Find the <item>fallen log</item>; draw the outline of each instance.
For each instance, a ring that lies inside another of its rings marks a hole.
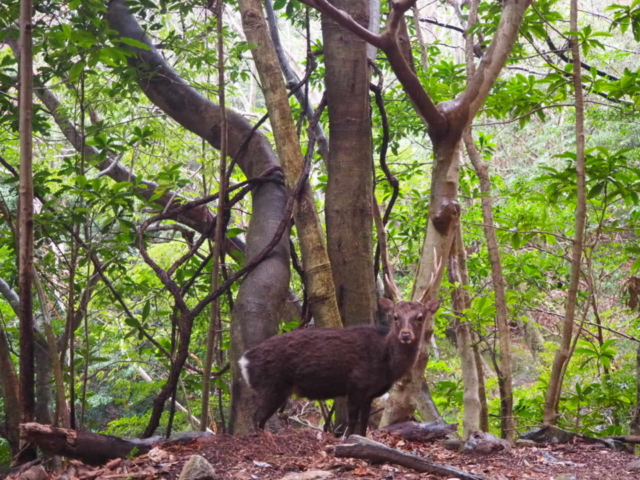
[[[350,435],[345,444],[335,445],[335,457],[344,457],[357,458],[369,461],[373,463],[378,463],[387,462],[403,466],[421,472],[444,476],[448,478],[454,477],[461,480],[491,480],[485,477],[468,473],[453,467],[433,463],[421,457],[394,449],[382,444],[357,435]]]
[[[435,421],[423,423],[412,421],[398,423],[385,427],[382,429],[390,433],[395,436],[399,436],[409,441],[419,441],[424,442],[444,437],[451,433],[456,432],[458,424],[448,424],[437,420]]]
[[[519,439],[530,440],[537,443],[550,444],[563,444],[572,443],[577,440],[592,444],[601,444],[609,448],[616,450],[621,450],[625,447],[620,444],[625,441],[617,439],[625,437],[604,437],[606,438],[593,437],[568,431],[552,425],[543,425],[534,428],[521,435]]]
[[[46,453],[53,455],[59,455],[77,459],[89,465],[101,465],[112,459],[119,458],[126,458],[144,454],[151,450],[153,443],[159,441],[159,437],[144,440],[132,439],[125,439],[110,435],[105,435],[87,432],[80,432],[75,430],[50,426],[37,423],[26,423],[20,425],[20,435],[23,440],[33,443]]]
[[[608,436],[603,438],[607,439],[628,444],[640,444],[640,436]]]

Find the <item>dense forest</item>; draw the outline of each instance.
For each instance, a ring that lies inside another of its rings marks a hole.
[[[35,457],[20,425],[35,422],[74,430],[140,438],[197,430],[238,435],[255,434],[258,399],[243,376],[243,353],[284,332],[369,325],[393,330],[400,320],[383,307],[385,297],[399,305],[440,305],[424,317],[417,359],[386,395],[375,400],[368,422],[372,429],[407,421],[458,423],[462,441],[476,432],[489,432],[511,443],[534,426],[549,425],[589,437],[640,436],[640,0],[388,0],[2,0],[0,16],[0,468]],[[274,432],[288,425],[344,433],[350,409],[342,400],[310,401],[295,397],[267,425]],[[346,361],[347,349],[326,352],[332,362]],[[316,361],[302,352],[300,363]]]

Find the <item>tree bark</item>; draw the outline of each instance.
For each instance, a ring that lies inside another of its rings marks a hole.
[[[247,40],[253,45],[252,54],[260,77],[278,152],[285,174],[285,181],[288,188],[292,188],[297,181],[303,169],[304,160],[301,152],[301,148],[276,53],[270,38],[260,0],[239,0],[243,26]],[[322,225],[316,210],[313,192],[308,182],[304,186],[301,198],[294,212],[295,223],[301,250],[309,306],[312,316],[320,327],[341,327],[341,322],[331,272],[331,267],[324,242]]]
[[[326,73],[325,78],[329,117],[329,146],[328,179],[325,210],[328,250],[341,318],[345,326],[373,323],[376,310],[376,299],[373,260],[373,212],[372,208],[373,174],[369,87],[370,77],[367,55],[367,43],[325,15],[321,15]],[[332,4],[350,14],[358,24],[367,28],[369,24],[370,0],[331,0]]]
[[[471,434],[480,430],[481,406],[479,395],[479,382],[473,347],[472,333],[468,322],[462,319],[464,312],[471,307],[471,299],[466,287],[469,285],[467,265],[460,222],[458,222],[449,260],[448,273],[450,283],[456,285],[452,293],[452,301],[456,317],[455,324],[458,351],[460,356],[464,389],[463,398],[464,407],[463,420],[463,440],[467,440]]]
[[[555,355],[548,387],[546,393],[543,416],[544,424],[555,425],[558,417],[558,408],[562,387],[565,365],[569,360],[579,285],[586,216],[585,156],[584,109],[584,103],[580,68],[575,68],[576,65],[580,65],[580,45],[578,39],[575,35],[570,38],[573,58],[573,79],[575,94],[576,124],[575,123],[576,141],[577,201],[575,231],[572,249],[570,285],[567,294],[567,298],[561,343]],[[578,12],[577,0],[571,0],[570,31],[578,32],[577,16]]]
[[[34,242],[33,223],[32,134],[33,103],[32,30],[32,0],[20,0],[20,62],[19,109],[20,155],[19,204],[18,219],[18,239],[19,246],[18,265],[19,285],[20,351],[20,392],[21,406],[20,415],[23,422],[29,422],[33,420],[35,413],[34,329],[32,288],[33,276],[33,246]],[[18,410],[12,414],[18,415]]]
[[[232,400],[230,427],[232,432],[245,433],[253,429],[251,418],[254,409],[252,396],[242,381],[237,361],[246,349],[254,347],[277,332],[281,309],[289,284],[289,250],[288,235],[286,231],[271,254],[246,277],[242,283],[233,309],[231,330]],[[122,36],[136,39],[149,45],[149,51],[129,47],[136,55],[129,60],[138,70],[139,85],[149,99],[184,127],[200,136],[216,148],[220,146],[220,107],[199,94],[172,70],[154,48],[122,0],[112,0],[109,5],[108,14],[109,25]],[[284,185],[271,180],[253,190],[253,213],[247,234],[246,258],[249,260],[259,254],[272,238],[284,214],[287,195]],[[252,137],[247,146],[237,157],[238,164],[248,178],[256,177],[271,168],[280,165],[265,137],[257,131]],[[251,126],[240,114],[227,110],[229,151],[238,152],[240,147],[252,130]]]

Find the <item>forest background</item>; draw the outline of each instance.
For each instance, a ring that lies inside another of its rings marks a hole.
[[[639,222],[640,218],[640,1],[567,3],[553,0],[487,2],[342,0],[202,2],[136,0],[36,1],[33,12],[33,269],[19,267],[19,195],[23,185],[18,97],[20,46],[19,1],[4,0],[0,6],[0,381],[0,465],[17,451],[18,422],[24,419],[128,436],[205,428],[236,433],[250,432],[251,397],[239,379],[235,358],[273,334],[311,325],[336,327],[387,321],[376,313],[376,297],[392,294],[383,274],[393,275],[405,298],[420,296],[432,278],[442,304],[427,337],[429,352],[381,405],[383,425],[414,415],[462,422],[464,435],[486,429],[510,439],[540,421],[599,436],[640,432]],[[25,383],[24,317],[25,295],[32,299],[34,384]],[[308,408],[290,413],[299,424],[317,423],[319,410]],[[347,11],[355,20],[336,14],[331,5]],[[336,402],[336,425],[345,410]]]

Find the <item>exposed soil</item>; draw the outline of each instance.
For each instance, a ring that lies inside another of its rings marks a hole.
[[[371,465],[362,460],[338,458],[333,455],[333,446],[341,441],[331,435],[307,428],[288,428],[278,434],[262,433],[254,436],[240,437],[221,435],[198,438],[185,445],[153,450],[150,454],[131,460],[112,461],[108,467],[92,468],[73,461],[67,478],[93,479],[108,478],[164,478],[177,479],[184,464],[192,454],[198,454],[207,459],[215,469],[216,477],[222,480],[279,480],[292,473],[313,470],[330,471],[333,479],[388,479],[398,480],[421,479],[444,479],[428,474],[415,472],[396,465]],[[586,479],[609,480],[640,479],[640,471],[631,472],[626,468],[639,457],[626,452],[617,452],[598,445],[580,443],[542,447],[529,446],[489,455],[456,453],[445,449],[442,441],[428,444],[404,441],[383,432],[371,432],[368,437],[395,448],[424,457],[433,462],[451,466],[495,480],[521,480]]]

